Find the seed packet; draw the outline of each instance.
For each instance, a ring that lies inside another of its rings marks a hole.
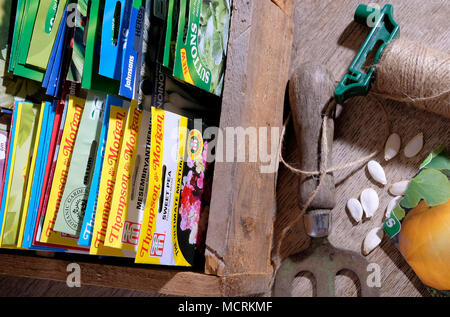
[[[90,247],[91,244],[95,221],[99,191],[100,181],[105,153],[106,141],[108,135],[108,131],[110,115],[110,110],[111,104],[106,103],[102,123],[101,136],[100,134],[99,144],[95,160],[95,165],[93,173],[92,181],[86,206],[86,210],[78,243],[81,246],[85,246]]]
[[[412,178],[403,198],[394,209],[384,224],[384,230],[396,245],[405,259],[429,290],[432,295],[439,296],[450,296],[450,174],[450,151],[444,145],[430,154],[420,167],[418,174]]]
[[[121,84],[119,93],[120,95],[129,99],[138,100],[139,87],[142,61],[142,47],[144,32],[144,20],[145,10],[143,6],[143,0],[133,0],[132,6],[130,11],[129,24],[129,34],[126,42],[124,54],[124,62],[122,66]]]
[[[44,76],[44,72],[27,66],[25,62],[21,63],[19,62],[19,58],[27,58],[29,43],[28,35],[34,24],[37,12],[34,9],[38,1],[24,0],[18,0],[15,26],[10,60],[9,65],[9,71],[14,73],[16,75],[40,82],[42,82]],[[30,5],[33,10],[30,10]]]
[[[12,35],[13,27],[9,27],[11,23],[5,22],[0,24],[0,108],[6,108],[11,109],[14,105],[14,97],[11,93],[7,88],[8,84],[8,77],[11,77],[11,74],[8,74],[8,55],[10,52],[12,39]],[[9,21],[10,17],[13,15],[14,11],[13,5],[10,0],[0,0],[0,16],[9,17],[5,20]]]
[[[105,246],[106,233],[111,209],[118,170],[119,157],[122,146],[128,111],[130,104],[121,99],[109,96],[107,98],[107,104],[110,108],[110,112],[108,132],[102,168],[99,188],[98,192],[97,207],[95,215],[94,229],[90,249],[90,254],[98,255],[123,257],[124,256],[129,256],[133,257],[133,253],[130,254],[122,250],[111,248]]]
[[[137,102],[133,101],[129,111],[125,128],[122,146],[119,157],[116,180],[112,199],[111,208],[105,240],[105,246],[118,249],[124,249],[130,251],[135,251],[139,238],[140,226],[137,217],[129,217],[128,208],[129,210],[129,198],[131,193],[132,181],[138,147],[139,138],[142,118],[142,111],[138,109]]]
[[[162,66],[166,69],[168,69],[164,71],[171,75],[173,72],[173,68],[174,64],[177,35],[179,15],[179,10],[180,0],[169,0],[167,12],[167,16],[164,27],[165,27],[163,53],[162,60],[159,61]]]
[[[192,85],[200,88],[221,97],[223,87],[225,63],[228,42],[231,13],[231,0],[180,0],[180,9],[178,29],[174,71],[173,75],[178,78]]]
[[[28,176],[31,169],[33,173],[36,160],[34,155],[38,148],[34,144],[42,123],[42,113],[39,105],[35,105],[31,103],[19,102],[16,110],[17,116],[14,141],[12,149],[12,155],[10,169],[10,175],[5,206],[1,244],[3,246],[16,246],[18,241],[22,216],[23,213],[27,211],[27,197],[29,200],[28,180],[31,180]]]
[[[33,27],[35,23],[36,18],[39,7],[39,1],[30,1],[26,0],[24,5],[24,9],[23,16],[24,19],[19,41],[22,43],[30,43],[32,37],[33,31]],[[22,65],[26,65],[27,58],[29,50],[29,45],[20,45],[18,48],[17,63]]]
[[[148,65],[150,62],[150,54],[151,50],[149,46],[151,42],[150,41],[151,12],[153,7],[153,3],[152,0],[145,0],[143,25],[142,46],[142,54],[140,70],[139,79],[137,79],[138,91],[138,97],[137,95],[138,105],[139,109],[144,109],[144,99],[146,94],[146,84],[145,84],[148,80],[148,73],[149,75]]]
[[[1,239],[3,231],[3,222],[6,202],[10,177],[11,166],[12,158],[13,151],[12,150],[15,140],[15,133],[17,122],[17,114],[13,109],[13,113],[11,121],[11,129],[10,134],[8,139],[7,156],[7,160],[5,168],[3,172],[3,179],[1,191],[2,195],[1,197],[0,216],[0,246],[1,244]],[[18,103],[21,101],[15,101],[15,109],[18,108]]]
[[[87,24],[89,0],[78,0],[74,19],[70,22],[75,22],[75,26],[73,42],[73,47],[71,60],[69,70],[67,74],[66,80],[78,83],[81,83],[85,58],[86,42]]]
[[[33,237],[32,245],[29,249],[39,249],[65,252],[69,249],[73,250],[73,238],[52,232],[49,227],[46,233],[50,238],[51,243],[44,243],[40,241],[43,230],[45,217],[47,209],[55,172],[62,136],[64,131],[64,127],[67,115],[67,105],[69,100],[68,98],[57,102],[52,130],[51,131],[51,138],[47,161],[44,174],[43,186],[40,199]],[[75,93],[72,86],[66,85],[64,92],[64,99],[68,93]],[[84,249],[75,249],[79,251]]]
[[[50,96],[57,97],[59,96],[62,86],[63,81],[62,79],[65,69],[65,61],[67,60],[68,50],[68,46],[70,42],[71,33],[66,23],[62,23],[59,31],[57,35],[57,41],[55,42],[54,49],[52,53],[54,53],[53,60],[51,60],[52,63],[46,73],[43,83],[47,85],[46,94]],[[68,14],[67,10],[64,10],[63,18],[66,19]]]
[[[36,17],[27,57],[26,64],[43,70],[47,69],[50,56],[62,18],[68,0],[39,0],[39,8]]]
[[[207,173],[208,164],[206,156],[207,152],[207,142],[204,142],[200,131],[192,127],[193,122],[185,117],[160,109],[152,108],[151,158],[149,164],[150,168],[149,185],[139,243],[138,251],[136,255],[136,263],[143,263],[176,266],[193,266],[196,258],[198,239],[202,224],[200,215],[204,206],[205,180]]]
[[[57,162],[61,140],[63,135],[65,122],[67,115],[67,111],[68,107],[66,107],[68,100],[64,101],[60,100],[57,105],[50,143],[48,158],[45,171],[44,184],[41,197],[39,204],[38,214],[33,239],[33,245],[39,245],[41,242],[42,229],[43,229],[45,217],[47,209]],[[48,236],[50,233],[50,229],[48,229]]]
[[[122,238],[121,245],[121,249],[125,249],[136,252],[138,244],[140,232],[144,215],[145,205],[149,183],[149,171],[151,140],[151,111],[143,110],[136,156],[130,187],[130,193],[128,203],[128,209],[123,219],[123,226],[119,234]]]
[[[119,82],[115,80],[99,75],[99,67],[101,44],[103,12],[105,0],[100,0],[98,1],[90,1],[87,37],[86,41],[85,60],[82,78],[82,88],[87,89],[92,89],[98,91],[102,91],[111,94],[117,94],[119,90]]]
[[[53,230],[74,236],[79,236],[83,219],[92,178],[93,167],[95,158],[98,148],[98,144],[100,136],[106,99],[106,94],[90,91],[88,94],[74,146],[68,174],[56,221]]]
[[[45,103],[43,106],[45,107],[46,113],[44,113],[43,123],[41,133],[39,139],[39,148],[37,154],[36,165],[34,174],[32,177],[33,180],[30,199],[23,236],[22,244],[22,248],[28,249],[32,248],[35,224],[36,224],[41,197],[44,193],[43,189],[44,187],[45,167],[49,158],[49,153],[51,137],[56,112],[57,102]]]
[[[17,63],[17,56],[20,46],[18,42],[21,36],[24,8],[25,2],[21,0],[12,2],[11,0],[0,0],[0,16],[6,17],[0,25],[0,33],[1,37],[0,44],[0,107],[11,109],[14,107],[15,97],[19,97],[24,100],[39,103],[45,98],[40,89],[40,83],[20,77],[14,76],[14,67]],[[26,66],[20,65],[16,69],[21,69],[33,74],[37,74],[36,80],[39,80],[40,74],[32,69],[26,69]],[[12,14],[16,19],[11,19],[13,23],[9,23]],[[14,16],[14,11],[17,13]]]
[[[164,55],[165,33],[166,27],[165,29],[166,18],[167,20],[168,6],[169,2],[166,0],[153,0],[150,13],[150,22],[151,26],[149,30],[149,38],[150,48],[149,52],[150,56],[151,63],[162,63]]]
[[[8,148],[8,144],[9,134],[11,126],[11,122],[12,118],[10,113],[5,113],[2,108],[2,112],[0,114],[0,184],[4,183],[3,182],[4,176],[5,164],[7,161]]]
[[[52,74],[54,68],[59,67],[61,67],[60,62],[57,61],[61,59],[60,55],[61,53],[59,50],[60,45],[62,45],[61,42],[63,39],[65,32],[67,23],[61,23],[58,31],[56,36],[55,43],[52,50],[50,57],[48,66],[46,70],[42,84],[42,87],[47,88],[48,88],[49,83],[51,74]],[[65,21],[67,20],[67,10],[64,10],[62,20]]]
[[[121,79],[122,66],[124,54],[123,48],[127,40],[129,25],[130,12],[132,3],[132,0],[105,0],[101,40],[101,46],[100,61],[99,74],[106,77],[120,81]]]
[[[25,0],[17,0],[16,7],[15,16],[12,35],[9,60],[8,67],[8,72],[13,72],[16,62],[19,48],[17,46],[18,40],[21,34],[21,30],[22,24],[24,19],[23,18],[25,6]],[[12,14],[13,10],[11,10],[12,3],[8,0],[1,0],[2,7],[5,7],[4,14]],[[10,31],[8,27],[2,27],[3,34],[2,38],[7,38],[7,35]],[[9,3],[9,11],[7,7]]]
[[[78,248],[78,238],[73,236],[57,232],[53,230],[57,215],[60,209],[61,201],[67,180],[74,147],[85,104],[85,100],[69,95],[68,100],[67,109],[61,141],[56,162],[54,175],[47,206],[43,226],[40,232],[40,238],[39,242],[67,247]]]
[[[32,145],[31,158],[30,157],[31,164],[26,177],[26,193],[24,199],[18,235],[16,247],[20,248],[22,247],[25,229],[28,217],[32,217],[32,215],[28,213],[30,205],[34,204],[35,197],[33,196],[35,185],[40,182],[40,171],[38,170],[41,164],[43,143],[42,138],[44,138],[46,133],[47,125],[49,118],[50,103],[43,102],[40,107],[40,113],[37,124],[38,124]]]

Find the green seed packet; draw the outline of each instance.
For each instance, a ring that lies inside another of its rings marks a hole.
[[[18,0],[16,18],[11,52],[9,64],[9,71],[14,73],[16,75],[40,82],[42,82],[45,72],[28,67],[24,64],[19,63],[19,57],[28,53],[29,41],[27,37],[28,31],[32,30],[35,20],[35,16],[34,11],[30,10],[30,6],[32,9],[40,1],[30,0]]]
[[[106,98],[106,94],[92,91],[90,91],[87,98],[74,147],[68,175],[64,191],[54,227],[54,231],[65,233],[74,236],[79,236],[91,185],[92,175],[94,168],[102,126]]]
[[[181,0],[174,68],[174,76],[190,84],[200,88],[218,96],[222,94],[223,83],[229,33],[229,29],[231,14],[231,0]]]
[[[17,44],[20,38],[23,25],[23,18],[25,6],[25,0],[18,0],[15,13],[12,0],[0,0],[0,14],[1,18],[0,27],[1,41],[0,68],[0,107],[12,109],[14,105],[14,97],[18,97],[35,102],[41,102],[43,96],[40,83],[25,78],[14,76],[14,67],[16,64],[18,51]],[[25,71],[26,75],[30,72],[34,73],[36,71],[27,69],[20,64],[17,71]]]
[[[22,33],[25,18],[24,16],[25,14],[26,0],[18,0],[16,8],[16,13],[14,21],[13,38],[12,36],[11,50],[9,60],[8,71],[12,73],[17,62],[19,51],[18,43]]]
[[[109,94],[117,95],[119,90],[120,82],[103,76],[99,75],[100,48],[101,38],[102,20],[105,0],[99,0],[97,1],[92,1],[89,10],[88,29],[85,54],[85,61],[83,69],[82,82],[82,89],[90,89],[105,92]]]
[[[9,81],[5,78],[11,75],[7,73],[8,69],[8,60],[10,33],[10,24],[11,26],[10,20],[12,12],[12,4],[10,0],[0,0],[0,107],[5,108],[12,108],[14,104],[14,96],[9,94],[6,92],[7,88],[6,86]]]
[[[27,58],[29,50],[29,44],[31,40],[33,33],[33,29],[36,22],[36,17],[38,12],[39,6],[40,1],[36,1],[26,0],[25,5],[23,19],[24,17],[23,28],[19,41],[22,45],[18,48],[17,63],[22,65],[26,65]],[[28,43],[27,45],[24,43]]]
[[[29,65],[45,71],[47,68],[50,57],[66,5],[67,0],[40,0],[32,35],[26,62]]]
[[[178,25],[180,0],[169,0],[168,14],[167,15],[165,36],[164,51],[163,60],[162,65],[168,69],[173,73],[173,68],[174,64]]]

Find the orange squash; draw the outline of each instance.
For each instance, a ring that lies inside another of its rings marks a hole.
[[[403,256],[416,273],[423,283],[436,289],[441,290],[450,290],[450,199],[446,203],[434,207],[430,207],[423,201],[416,207],[408,213],[402,223],[402,228],[399,237],[399,249]]]

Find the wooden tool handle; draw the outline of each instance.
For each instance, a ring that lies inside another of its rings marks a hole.
[[[290,102],[298,147],[298,163],[301,170],[308,171],[318,171],[326,162],[328,167],[332,167],[332,148],[334,133],[334,123],[333,119],[329,119],[327,128],[328,148],[328,153],[327,157],[323,157],[322,138],[322,132],[323,114],[333,93],[335,83],[332,76],[327,69],[320,65],[308,63],[299,66],[294,72],[290,80],[289,92],[290,96]],[[307,210],[329,209],[333,209],[335,205],[335,189],[334,178],[332,174],[327,174],[321,187],[319,192]],[[301,205],[305,204],[319,184],[319,176],[304,176],[303,174],[299,191]]]

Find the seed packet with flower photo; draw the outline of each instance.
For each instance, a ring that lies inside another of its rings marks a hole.
[[[203,140],[202,132],[194,128],[194,122],[185,117],[160,109],[152,108],[152,123],[149,184],[143,220],[136,259],[136,263],[141,263],[189,267],[194,266],[198,251],[199,232],[202,227],[201,214],[205,206],[204,195],[208,184],[207,173],[209,164],[206,156],[208,151],[208,143]]]

